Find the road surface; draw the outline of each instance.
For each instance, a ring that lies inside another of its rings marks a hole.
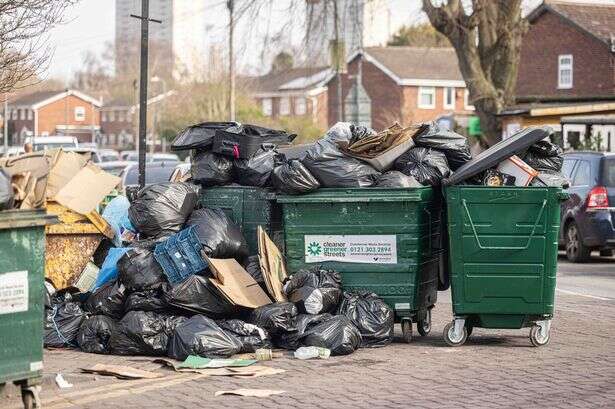
[[[615,257],[599,257],[595,254],[589,263],[571,263],[566,260],[561,252],[558,262],[557,283],[558,293],[570,294],[582,296],[588,298],[593,298],[607,300],[615,300]]]

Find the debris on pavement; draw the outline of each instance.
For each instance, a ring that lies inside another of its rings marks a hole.
[[[91,373],[108,376],[113,376],[119,379],[124,379],[128,380],[133,379],[152,379],[164,377],[163,374],[122,365],[118,365],[100,364],[100,363],[88,368],[81,368],[82,372]]]
[[[74,387],[72,386],[74,385],[65,380],[62,374],[61,373],[57,373],[55,377],[55,381],[57,385],[60,389],[65,389]]]
[[[331,352],[328,348],[312,346],[308,347],[301,347],[297,349],[294,353],[295,358],[303,360],[316,358],[323,359],[329,359]]]
[[[277,395],[281,394],[286,393],[286,391],[280,390],[254,389],[235,389],[237,390],[219,391],[215,392],[215,397],[226,395],[233,395],[247,397],[268,397],[272,395]]]

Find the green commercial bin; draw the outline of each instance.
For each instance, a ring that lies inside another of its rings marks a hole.
[[[54,223],[57,219],[53,216],[49,216],[43,211],[15,211],[0,211],[0,389],[8,382],[13,382],[22,386],[22,396],[25,407],[31,407],[38,398],[37,385],[41,382],[43,362],[44,268],[45,262],[45,225]]]
[[[431,330],[431,309],[436,302],[440,261],[442,254],[442,236],[440,231],[442,203],[440,192],[429,187],[416,188],[355,188],[351,189],[325,188],[313,193],[297,196],[278,196],[278,202],[282,204],[287,267],[291,273],[317,264],[341,272],[344,290],[366,290],[376,293],[395,311],[396,321],[401,322],[404,339],[409,342],[412,337],[412,322],[416,322],[420,334],[425,335]]]
[[[262,226],[278,246],[283,245],[282,230],[282,218],[280,206],[276,202],[276,194],[272,191],[263,188],[242,186],[224,186],[220,187],[202,188],[200,199],[200,204],[205,207],[214,207],[221,208],[240,228],[247,242],[251,255],[258,254],[257,226]]]
[[[534,346],[545,345],[549,340],[550,323],[553,316],[560,217],[560,202],[569,197],[559,187],[511,187],[455,186],[445,188],[447,206],[450,249],[449,257],[454,320],[444,328],[444,338],[449,345],[456,346],[464,343],[474,327],[487,328],[515,329],[531,326],[530,339]]]

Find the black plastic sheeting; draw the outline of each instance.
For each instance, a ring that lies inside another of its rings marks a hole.
[[[560,172],[563,164],[563,150],[558,146],[548,141],[542,140],[529,147],[527,153],[522,156],[522,160],[534,169],[539,171]]]
[[[85,319],[81,325],[76,340],[79,347],[85,352],[91,353],[106,354],[110,352],[108,346],[112,333],[117,332],[117,322],[112,318],[102,315],[98,315]]]
[[[346,355],[355,351],[361,344],[361,334],[354,324],[345,316],[341,315],[337,315],[314,326],[307,331],[301,342],[304,346],[314,346],[327,348],[331,351],[331,355]]]
[[[340,273],[333,270],[328,270],[316,267],[309,270],[300,270],[291,276],[284,286],[284,291],[289,301],[295,303],[300,313],[318,314],[335,311],[340,301],[342,293],[341,285],[342,281]]]
[[[295,331],[297,327],[297,323],[296,320],[298,313],[297,307],[292,302],[276,302],[256,308],[252,313],[250,321],[256,325],[267,330],[272,336],[281,332],[286,332]]]
[[[14,204],[14,197],[13,190],[11,182],[11,176],[7,174],[4,170],[0,168],[0,210],[4,210],[11,209]]]
[[[206,151],[198,151],[191,156],[191,167],[192,179],[194,182],[207,187],[211,186],[224,185],[232,182],[233,176],[233,161],[221,155]]]
[[[240,353],[251,353],[260,348],[271,349],[272,347],[272,343],[268,333],[266,330],[255,325],[238,319],[232,319],[228,320],[223,320],[218,322],[218,325],[228,334],[234,335],[241,342],[242,346]]]
[[[446,157],[450,169],[454,171],[472,159],[469,144],[465,136],[459,134],[440,126],[436,122],[432,122],[425,125],[414,138],[415,146],[435,149],[443,153]]]
[[[382,174],[377,177],[376,187],[398,188],[402,188],[423,187],[413,176],[409,176],[402,173],[398,171],[393,170]]]
[[[272,338],[276,347],[288,350],[295,350],[301,346],[301,340],[311,328],[321,323],[330,319],[332,315],[327,313],[315,315],[309,314],[299,314],[296,319],[296,330],[288,332],[281,332]]]
[[[201,149],[206,148],[212,145],[214,136],[217,129],[225,129],[239,124],[236,122],[204,122],[199,124],[193,125],[186,128],[177,134],[171,145],[171,150],[176,151],[194,149]]]
[[[164,237],[175,233],[181,230],[186,220],[194,209],[198,199],[198,187],[187,183],[179,182],[151,184],[140,190],[128,209],[128,215],[131,222],[138,231],[148,237]]]
[[[84,304],[84,308],[89,312],[93,314],[101,314],[118,319],[122,317],[124,312],[124,304],[126,296],[125,287],[120,283],[114,280],[104,284],[90,295]]]
[[[191,275],[183,281],[174,285],[165,284],[164,301],[169,305],[192,313],[203,314],[209,317],[218,319],[227,317],[234,312],[234,307],[222,296],[214,285],[210,282],[208,278],[197,275]]]
[[[168,355],[172,358],[180,360],[184,360],[190,355],[194,355],[211,358],[227,358],[239,352],[242,348],[242,344],[240,340],[233,335],[225,331],[216,324],[213,320],[202,315],[196,315],[176,327],[168,347]]]
[[[146,290],[130,293],[126,298],[124,305],[124,311],[146,311],[163,312],[172,309],[163,299],[163,292],[161,288],[158,289]]]
[[[393,341],[394,329],[394,311],[380,298],[376,294],[368,292],[344,292],[343,298],[338,309],[338,313],[345,316],[350,319],[360,332],[362,337],[361,347],[380,347],[388,345]]]
[[[196,225],[196,233],[200,242],[204,247],[203,251],[211,258],[233,258],[241,260],[249,255],[249,249],[245,239],[238,226],[226,215],[222,209],[216,208],[204,208],[193,211],[185,226]]]
[[[441,152],[429,148],[415,147],[409,150],[396,159],[394,163],[394,168],[406,175],[414,177],[416,181],[423,185],[439,186],[442,180],[450,175],[450,169],[447,162],[446,156]]]
[[[125,253],[118,261],[118,280],[130,291],[136,291],[159,288],[162,284],[166,282],[166,277],[161,267],[154,258],[153,252],[145,248],[132,248]]]
[[[320,183],[299,160],[289,160],[284,164],[275,168],[272,175],[272,185],[280,192],[288,194],[302,194],[312,192],[320,187]]]
[[[270,180],[274,168],[283,162],[283,156],[273,149],[259,149],[253,156],[248,159],[234,159],[234,181],[245,186],[266,187],[271,185]]]
[[[159,314],[149,311],[129,311],[119,322],[115,332],[113,332],[109,341],[108,347],[111,353],[121,355],[146,355],[161,356],[166,355],[169,340],[176,326],[187,320],[187,318],[163,314]]]
[[[61,303],[53,303],[52,308],[45,311],[46,314],[44,328],[43,343],[45,347],[53,347],[74,346],[77,335],[82,322],[86,318],[86,314],[82,309],[79,303],[70,301]]]

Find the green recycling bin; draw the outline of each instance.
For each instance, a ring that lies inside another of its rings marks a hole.
[[[13,210],[0,212],[0,390],[8,381],[21,385],[24,404],[26,408],[31,408],[38,399],[37,386],[41,382],[43,362],[44,268],[45,262],[45,225],[54,223],[57,219],[53,216],[49,216],[43,211],[28,211]]]
[[[559,228],[560,224],[560,202],[568,198],[567,194],[557,187],[512,187],[455,186],[445,188],[448,218],[449,242],[449,268],[451,279],[453,321],[445,326],[443,337],[450,346],[462,345],[475,327],[483,328],[516,329],[531,327],[530,338],[533,345],[540,346],[548,343],[554,308]]]
[[[442,202],[440,192],[430,187],[415,188],[325,188],[309,194],[294,196],[278,196],[278,202],[282,204],[287,268],[291,272],[319,265],[341,272],[343,290],[364,290],[376,293],[394,310],[396,321],[401,322],[404,339],[408,342],[412,339],[412,322],[416,323],[420,335],[426,335],[431,330],[431,311],[437,300],[438,275],[443,251],[441,228]]]

